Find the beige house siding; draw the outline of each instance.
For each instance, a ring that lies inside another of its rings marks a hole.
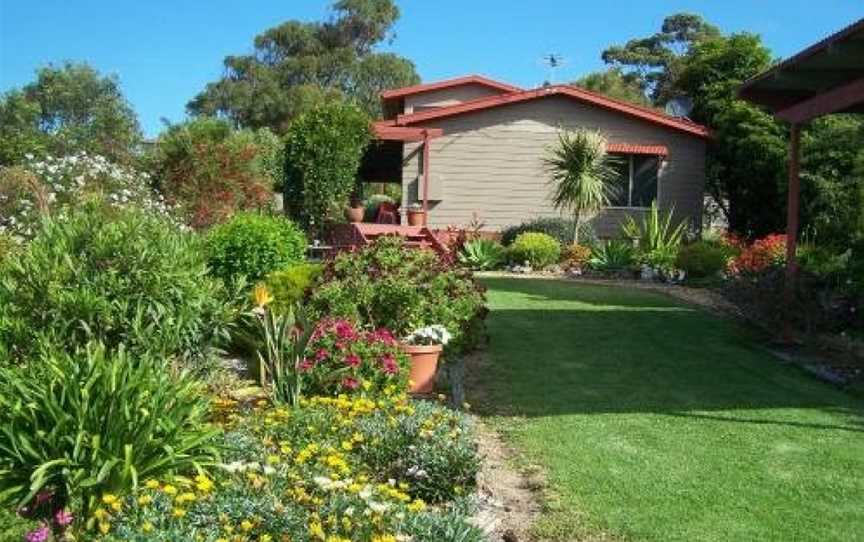
[[[405,96],[403,113],[408,114],[433,108],[453,105],[472,100],[490,96],[502,94],[502,91],[479,84],[470,83],[458,86],[429,91],[414,95]]]
[[[700,138],[611,111],[558,96],[546,98],[430,121],[425,127],[443,128],[445,136],[432,140],[430,155],[430,201],[429,225],[438,228],[469,223],[476,212],[489,230],[498,230],[531,218],[558,215],[549,201],[548,175],[544,170],[542,158],[549,146],[555,142],[559,127],[600,129],[612,142],[621,143],[666,145],[669,154],[662,164],[659,179],[659,200],[661,208],[668,209],[674,207],[679,218],[699,228],[705,175],[705,142]],[[420,143],[405,143],[403,181],[403,206],[417,202],[422,185],[422,151]],[[628,213],[640,213],[638,210],[606,209],[594,221],[595,230],[603,237],[617,236],[621,222]]]

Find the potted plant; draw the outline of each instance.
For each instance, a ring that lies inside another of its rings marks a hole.
[[[349,204],[345,211],[345,215],[347,220],[352,223],[359,223],[363,221],[365,211],[365,207],[362,200],[358,195],[353,195]]]
[[[434,384],[439,358],[444,346],[450,341],[451,335],[442,325],[430,325],[416,330],[403,340],[403,348],[410,358],[410,377],[411,383],[410,392],[417,394],[427,394],[433,391]]]
[[[408,208],[408,224],[411,226],[426,226],[426,211],[421,204],[417,203],[412,203]]]

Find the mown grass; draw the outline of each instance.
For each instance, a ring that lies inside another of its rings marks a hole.
[[[540,280],[486,279],[492,311],[488,321],[490,340],[485,376],[488,414],[529,461],[543,465],[558,503],[540,518],[535,530],[541,540],[572,540],[610,533],[616,539],[644,541],[844,541],[864,539],[864,403],[775,360],[739,325],[682,305],[662,295],[635,290]]]

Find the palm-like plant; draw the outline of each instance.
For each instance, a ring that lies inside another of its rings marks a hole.
[[[557,144],[550,149],[543,162],[551,178],[552,190],[551,199],[556,209],[571,213],[574,218],[573,242],[578,244],[578,234],[581,224],[602,208],[608,204],[614,189],[613,182],[616,176],[613,159],[606,152],[607,139],[597,131],[578,129],[559,133]]]

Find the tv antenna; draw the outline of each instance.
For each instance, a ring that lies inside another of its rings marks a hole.
[[[664,109],[667,114],[674,117],[685,118],[690,114],[693,108],[693,100],[687,96],[677,96],[668,101]]]
[[[555,84],[555,78],[556,70],[566,64],[565,58],[560,54],[551,52],[541,57],[541,63],[545,65],[549,69],[547,83],[549,85]]]

